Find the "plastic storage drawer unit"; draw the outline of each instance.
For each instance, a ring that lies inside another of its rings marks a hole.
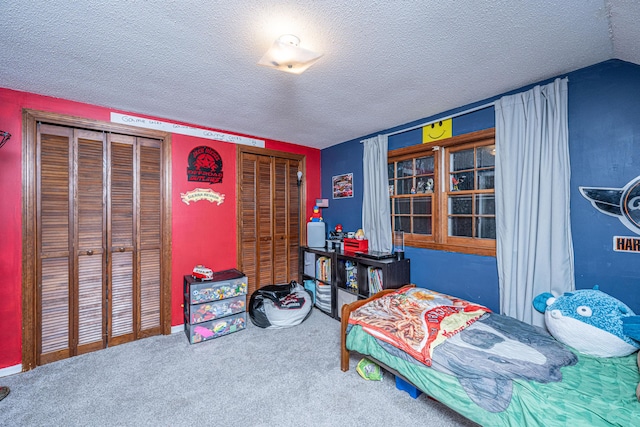
[[[185,319],[188,323],[195,324],[204,322],[242,312],[246,310],[246,295],[241,295],[239,296],[230,298],[201,304],[191,305],[185,305],[184,309]]]
[[[248,282],[247,277],[236,270],[227,270],[222,272],[214,273],[214,277],[210,280],[202,281],[198,281],[190,276],[185,276],[184,293],[188,295],[187,304],[199,304],[247,294]]]
[[[246,312],[242,312],[237,314],[197,324],[184,323],[185,332],[191,344],[197,343],[220,337],[228,334],[242,330],[246,328]]]

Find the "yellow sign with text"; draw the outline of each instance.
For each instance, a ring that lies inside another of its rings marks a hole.
[[[452,119],[446,119],[448,120],[439,121],[423,127],[423,132],[422,143],[429,143],[445,139],[452,137]]]

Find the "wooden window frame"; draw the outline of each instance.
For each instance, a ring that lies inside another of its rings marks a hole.
[[[434,183],[432,197],[432,235],[419,235],[405,232],[405,246],[486,256],[496,256],[496,241],[492,239],[486,239],[470,237],[448,236],[448,201],[449,195],[480,194],[495,194],[495,190],[484,190],[450,191],[449,184],[449,153],[454,149],[455,151],[495,144],[495,129],[491,128],[461,135],[427,144],[420,144],[389,151],[388,158],[389,164],[405,160],[434,155]],[[393,203],[392,205],[392,218],[393,222]],[[413,198],[412,194],[407,198]]]

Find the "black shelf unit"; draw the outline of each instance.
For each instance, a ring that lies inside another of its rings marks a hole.
[[[330,286],[331,292],[331,299],[330,308],[320,306],[316,303],[317,308],[336,319],[340,319],[341,304],[344,303],[366,298],[382,289],[396,289],[410,283],[410,259],[407,258],[400,260],[394,258],[374,259],[324,248],[314,248],[302,246],[300,250],[299,259],[299,282],[303,284],[305,280],[313,280],[317,284]],[[317,261],[322,258],[330,260],[329,276],[321,278],[316,270],[318,265]],[[370,272],[373,268],[377,277],[382,279],[378,290],[371,282]],[[350,286],[355,280],[357,287]]]

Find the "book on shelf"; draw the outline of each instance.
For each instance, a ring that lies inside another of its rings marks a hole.
[[[383,283],[382,270],[379,268],[369,266],[367,269],[369,285],[369,294],[372,295],[379,292],[383,289]]]
[[[322,256],[317,258],[316,263],[316,279],[324,281],[331,281],[331,258]]]

